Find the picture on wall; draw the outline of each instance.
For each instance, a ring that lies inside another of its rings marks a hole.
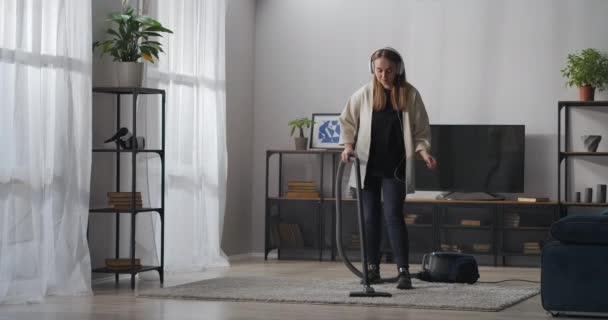
[[[313,125],[311,126],[310,143],[310,149],[337,149],[342,148],[339,143],[341,128],[339,120],[340,113],[321,113],[321,114],[312,114]]]

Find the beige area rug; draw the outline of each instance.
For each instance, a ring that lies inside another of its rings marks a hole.
[[[264,277],[226,277],[212,279],[165,288],[140,291],[137,297],[229,301],[239,301],[281,303],[326,304],[368,306],[382,306],[412,308],[457,310],[470,311],[499,311],[529,298],[539,293],[538,285],[526,284],[519,286],[510,286],[498,284],[460,284],[430,283],[413,279],[414,290],[397,290],[394,284],[373,285],[376,291],[390,292],[393,296],[389,298],[349,298],[349,292],[362,290],[357,280],[329,280],[313,279],[307,280]]]

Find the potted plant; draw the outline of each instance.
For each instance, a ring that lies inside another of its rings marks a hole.
[[[108,28],[106,33],[112,37],[107,40],[94,42],[93,49],[98,48],[101,50],[101,55],[108,54],[112,57],[116,68],[118,83],[119,86],[133,87],[138,87],[142,85],[143,69],[143,63],[139,61],[142,58],[154,64],[154,58],[158,59],[159,52],[164,52],[161,43],[150,39],[153,37],[162,37],[161,33],[173,33],[172,31],[162,26],[159,22],[148,16],[138,14],[134,8],[128,5],[126,0],[123,0],[123,8],[121,12],[110,13],[108,21],[116,23],[116,29]]]
[[[292,120],[288,123],[291,127],[291,136],[293,136],[295,132],[296,128],[299,129],[299,136],[295,138],[295,142],[296,150],[307,150],[308,140],[309,139],[304,136],[303,127],[310,128],[314,121],[307,117],[303,118]]]
[[[608,58],[595,49],[589,48],[581,51],[581,54],[569,54],[567,57],[567,63],[565,68],[561,70],[562,76],[568,79],[567,86],[575,86],[579,87],[579,92],[580,100],[585,101],[593,101],[596,88],[601,91],[605,89],[608,83]]]

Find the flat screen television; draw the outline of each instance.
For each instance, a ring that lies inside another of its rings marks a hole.
[[[428,170],[422,161],[416,162],[416,189],[421,190],[469,193],[517,193],[524,192],[525,125],[431,125],[432,143],[432,152],[438,162],[438,167],[435,171]]]

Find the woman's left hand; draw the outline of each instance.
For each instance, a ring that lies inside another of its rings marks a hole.
[[[437,163],[436,159],[425,150],[421,150],[418,152],[419,154],[425,162],[426,165],[428,169],[432,170],[436,169],[437,165]]]

